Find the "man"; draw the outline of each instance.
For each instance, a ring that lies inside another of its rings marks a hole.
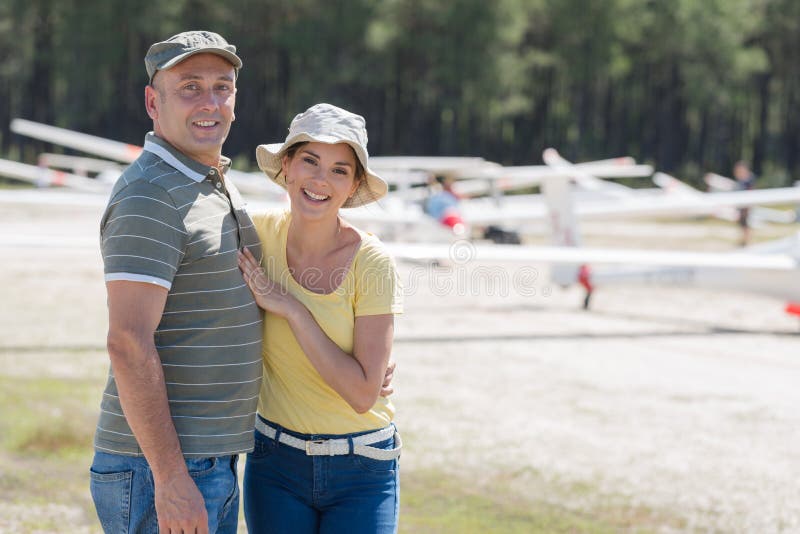
[[[239,502],[236,464],[238,454],[252,449],[254,418],[261,377],[261,315],[237,266],[237,250],[246,245],[260,257],[260,244],[237,190],[224,176],[231,162],[220,153],[233,121],[237,74],[242,65],[235,48],[214,32],[190,31],[151,46],[144,60],[151,82],[145,89],[145,107],[153,122],[153,132],[147,134],[142,155],[126,169],[114,187],[101,224],[101,247],[104,261],[109,313],[108,349],[111,365],[95,439],[95,456],[91,470],[91,492],[105,532],[237,532]]]

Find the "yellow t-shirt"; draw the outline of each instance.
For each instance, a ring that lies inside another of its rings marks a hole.
[[[262,264],[269,278],[278,283],[307,307],[326,335],[346,353],[352,354],[355,316],[402,313],[402,288],[393,260],[376,236],[360,231],[361,243],[348,271],[339,287],[329,294],[314,293],[301,286],[290,273],[286,258],[287,235],[291,213],[284,209],[254,215],[252,219],[263,247],[264,257]],[[259,396],[258,411],[263,417],[288,429],[307,434],[342,434],[383,428],[392,421],[395,409],[390,400],[381,396],[367,413],[359,414],[326,383],[305,355],[285,319],[267,312],[264,321],[264,338],[263,349],[264,375]]]

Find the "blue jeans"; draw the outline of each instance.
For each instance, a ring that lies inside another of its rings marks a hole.
[[[135,533],[140,534],[159,533],[154,498],[154,484],[151,470],[145,458],[113,454],[96,451],[90,471],[90,489],[103,530],[108,534],[118,534]],[[238,526],[239,493],[236,467],[238,455],[204,458],[185,458],[190,475],[203,495],[208,516],[209,533],[235,534]]]
[[[255,450],[247,456],[244,479],[244,511],[248,529],[251,534],[274,533],[302,534],[306,533],[389,534],[397,531],[399,504],[399,481],[398,460],[376,460],[353,454],[337,456],[309,456],[303,451],[278,442],[255,430]],[[304,440],[338,438],[363,434],[359,433],[344,435],[309,435],[293,432],[268,423],[283,432]],[[394,437],[369,446],[390,449],[394,448]]]

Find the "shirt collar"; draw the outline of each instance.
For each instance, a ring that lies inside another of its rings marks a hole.
[[[213,168],[190,158],[179,151],[165,140],[157,136],[153,132],[149,132],[145,138],[143,150],[151,153],[159,157],[171,166],[191,179],[198,183],[202,181],[208,176]],[[231,166],[231,161],[228,157],[221,156],[220,160],[221,170],[225,175]]]

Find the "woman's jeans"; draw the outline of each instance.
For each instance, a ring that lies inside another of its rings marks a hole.
[[[272,533],[304,533],[391,534],[397,531],[399,505],[399,481],[398,460],[376,460],[354,454],[334,456],[307,456],[305,452],[269,438],[255,430],[255,450],[247,456],[244,479],[244,509],[248,530],[251,534]],[[343,435],[310,435],[293,432],[267,422],[271,426],[285,433],[304,440],[342,438],[369,433],[365,432]],[[394,449],[394,437],[371,445],[376,448]]]
[[[159,533],[154,500],[154,486],[152,472],[145,458],[113,454],[96,451],[90,471],[90,487],[96,510],[104,531],[109,534],[124,534],[131,533],[142,534]],[[237,456],[199,458],[185,458],[189,473],[204,498],[208,517],[209,533],[235,534],[237,530],[239,505],[239,494],[236,465],[238,460]]]

